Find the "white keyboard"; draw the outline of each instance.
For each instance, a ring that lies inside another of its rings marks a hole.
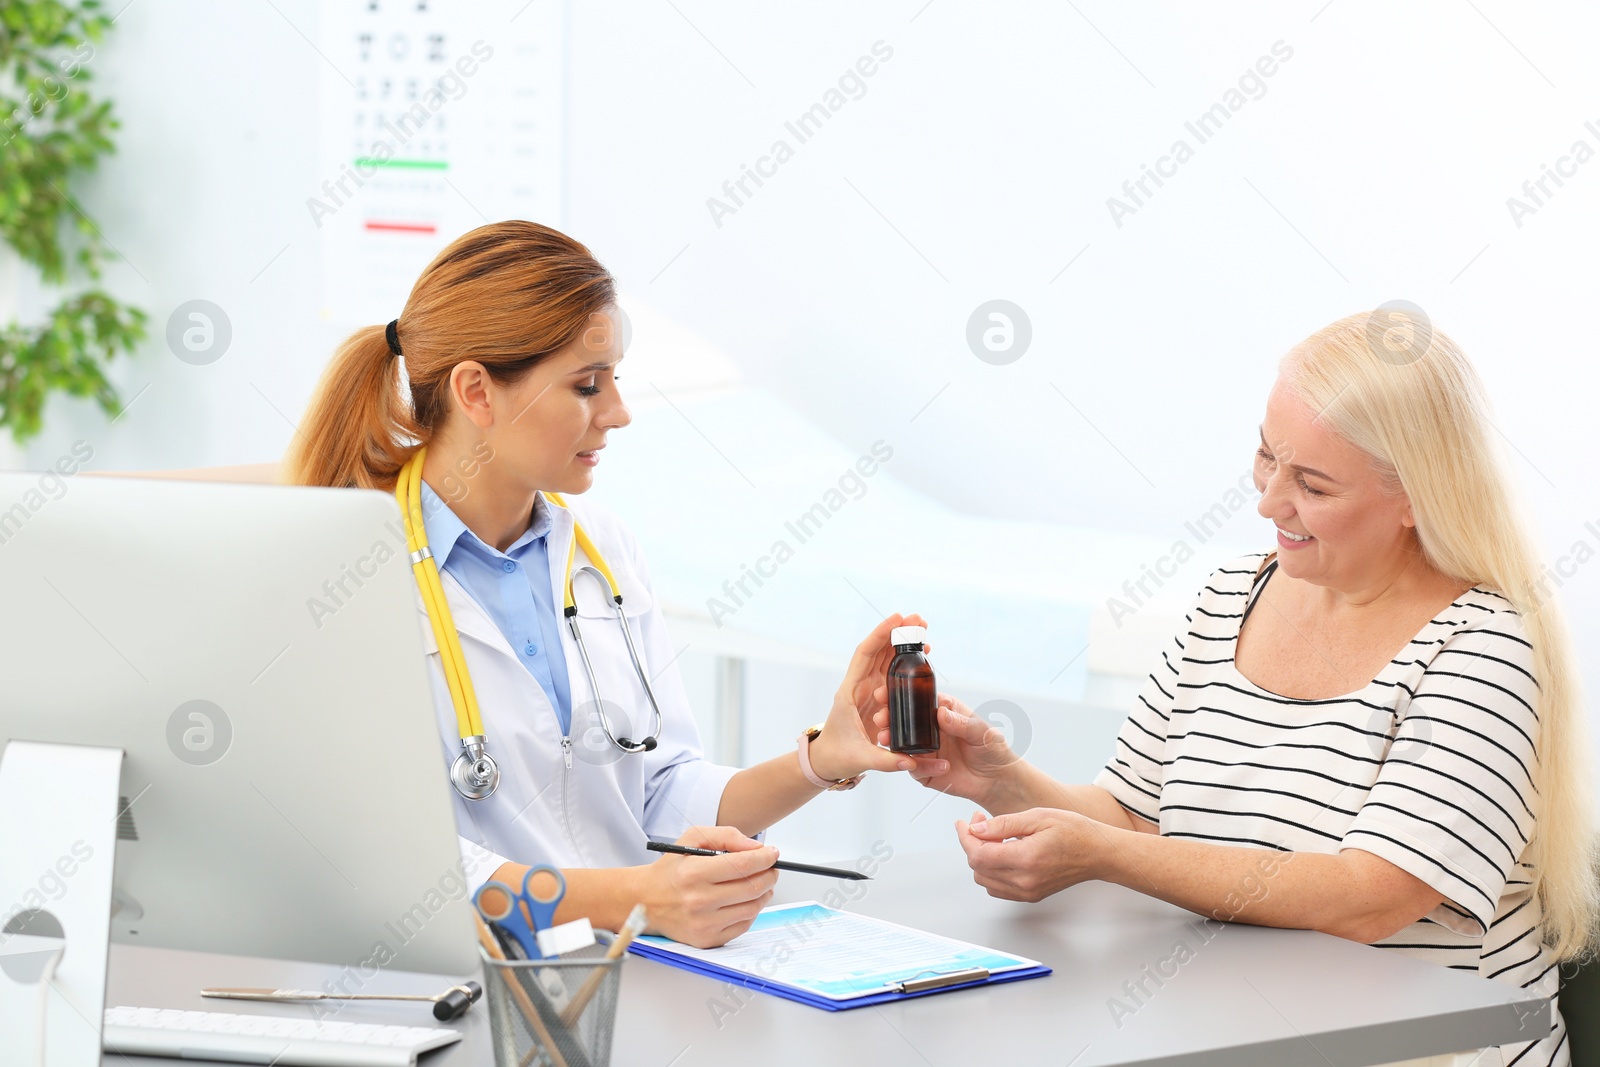
[[[415,1067],[418,1054],[460,1040],[461,1033],[447,1028],[330,1022],[257,1015],[119,1006],[106,1009],[102,1042],[106,1052],[301,1067]]]

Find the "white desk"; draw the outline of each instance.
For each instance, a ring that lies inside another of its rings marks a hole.
[[[1353,1067],[1534,1038],[1548,1032],[1548,1004],[1512,987],[1321,934],[1218,924],[1208,931],[1191,914],[1119,887],[1096,883],[1074,887],[1037,906],[996,901],[973,883],[959,852],[900,855],[887,862],[850,909],[1036,958],[1056,968],[1052,976],[833,1014],[765,995],[732,990],[706,978],[633,957],[624,968],[613,1062],[620,1067],[692,1067],[696,1065],[945,1064],[1170,1065],[1174,1067]],[[194,992],[202,985],[260,985],[317,989],[336,967],[114,946],[108,1003],[228,1010],[227,1002],[204,1001]],[[491,1064],[486,1011],[476,1006],[461,1023],[467,1039],[422,1061],[425,1067]],[[348,1006],[339,1019],[433,1024],[425,1006]],[[369,991],[437,992],[450,982],[427,975],[391,972],[369,982]],[[1146,976],[1138,1004],[1123,987],[1170,957],[1181,939],[1193,954],[1159,985]],[[820,897],[834,882],[786,873],[779,887],[784,901]],[[305,1016],[305,1006],[247,1005],[244,1010]],[[107,1057],[107,1062],[148,1066],[181,1061]],[[1109,1002],[1115,996],[1134,1011],[1115,1018]]]

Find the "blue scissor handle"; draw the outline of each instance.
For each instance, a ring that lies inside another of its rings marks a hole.
[[[534,930],[530,929],[520,906],[521,895],[509,885],[495,880],[488,880],[480,887],[473,899],[478,912],[492,926],[511,935],[521,949],[524,959],[541,959]]]
[[[560,870],[550,865],[538,865],[530,868],[524,878],[522,885],[521,900],[525,904],[535,932],[551,928],[554,924],[554,915],[565,895],[566,885],[564,876]],[[555,884],[554,892],[548,897],[539,897],[532,888],[534,878],[541,874],[548,874],[553,877]]]
[[[537,932],[554,926],[554,915],[566,892],[565,878],[559,869],[549,865],[539,865],[530,868],[523,880],[520,893],[501,881],[491,880],[484,883],[473,897],[475,906],[485,920],[510,934],[521,948],[525,959],[543,959],[537,943]],[[550,874],[555,880],[554,893],[547,897],[540,897],[533,889],[533,879],[540,874]]]

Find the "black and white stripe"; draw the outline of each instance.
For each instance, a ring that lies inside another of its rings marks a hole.
[[[1378,855],[1425,882],[1447,899],[1435,912],[1378,945],[1555,997],[1559,978],[1554,958],[1540,940],[1538,907],[1525,854],[1539,802],[1531,779],[1536,768],[1538,689],[1521,617],[1502,595],[1479,586],[1469,590],[1433,618],[1363,689],[1338,697],[1308,701],[1283,697],[1257,686],[1239,672],[1233,659],[1239,631],[1264,583],[1259,576],[1266,553],[1233,559],[1209,577],[1181,631],[1148,678],[1117,740],[1113,757],[1095,780],[1132,813],[1159,826],[1162,835],[1235,846],[1329,853],[1352,847]],[[1564,1024],[1557,1013],[1549,1038],[1500,1050],[1506,1064],[1568,1064]]]

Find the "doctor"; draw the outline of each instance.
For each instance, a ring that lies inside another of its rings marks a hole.
[[[889,616],[858,647],[824,720],[786,753],[742,771],[705,760],[643,557],[632,534],[614,515],[576,498],[590,487],[611,433],[631,421],[615,382],[624,356],[613,280],[586,248],[560,233],[528,221],[484,225],[453,242],[423,271],[396,321],[359,330],[339,348],[319,386],[287,461],[289,479],[303,484],[411,490],[419,620],[426,638],[446,771],[453,770],[457,822],[470,869],[517,886],[530,863],[562,867],[569,888],[556,921],[586,916],[596,925],[617,930],[634,903],[646,904],[654,930],[695,946],[721,945],[744,931],[773,893],[777,850],[751,838],[825,790],[849,789],[869,770],[909,770],[920,762],[879,748],[871,739],[872,695],[891,658],[890,628],[922,620]],[[644,849],[647,836],[731,851],[720,857],[655,856]],[[444,603],[428,611],[429,571]],[[686,486],[684,522],[696,521],[693,496]]]

